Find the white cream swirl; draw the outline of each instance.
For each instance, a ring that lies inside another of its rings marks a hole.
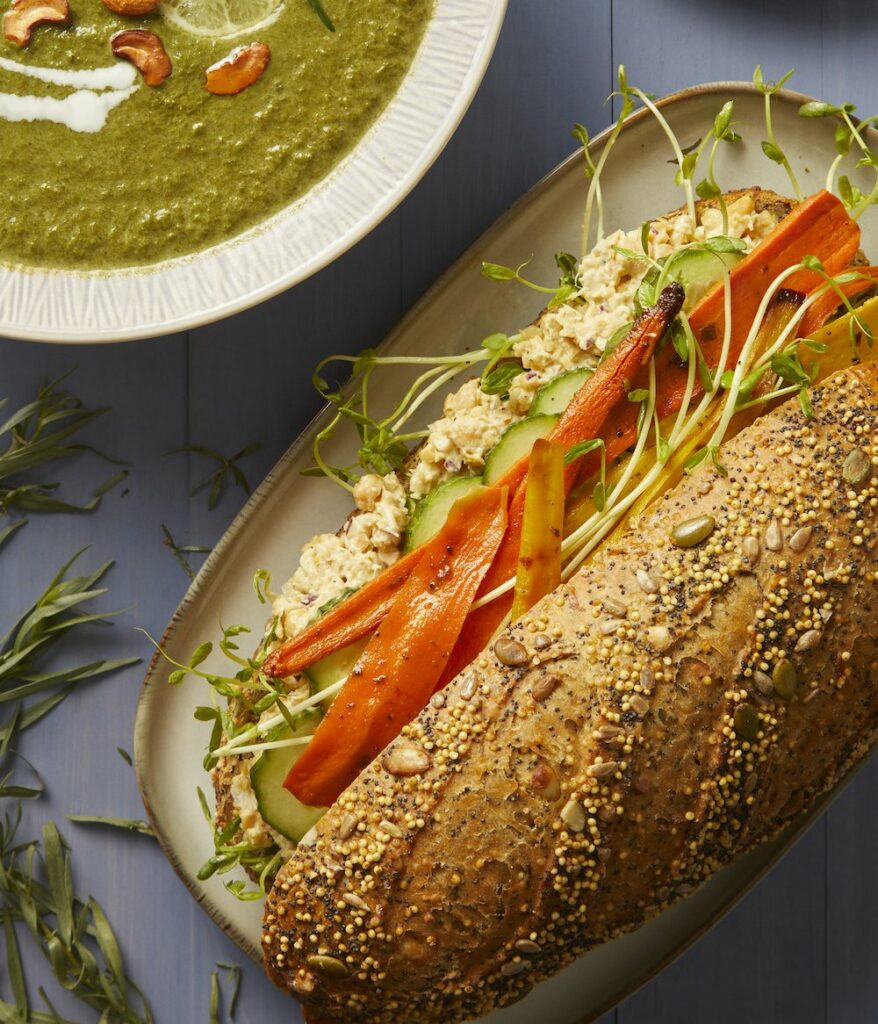
[[[137,89],[135,68],[130,64],[120,61],[110,66],[88,69],[68,70],[25,65],[0,57],[0,69],[75,90],[64,97],[22,95],[0,92],[0,118],[10,121],[49,121],[61,124],[76,132],[95,133],[103,128],[110,112],[131,96]]]

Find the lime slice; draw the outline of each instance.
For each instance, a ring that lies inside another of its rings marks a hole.
[[[212,38],[228,38],[265,27],[277,18],[283,6],[283,0],[163,0],[161,7],[162,15],[180,28],[194,35]]]

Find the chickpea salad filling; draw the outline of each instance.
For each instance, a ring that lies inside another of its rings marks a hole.
[[[240,899],[259,899],[297,845],[313,841],[313,828],[329,805],[449,680],[468,667],[508,624],[573,575],[606,538],[642,512],[687,473],[723,474],[722,445],[761,413],[793,396],[805,418],[812,416],[809,390],[833,372],[878,355],[877,269],[860,252],[859,218],[878,200],[878,184],[867,194],[840,172],[851,149],[876,162],[851,105],[804,104],[802,117],[835,118],[837,154],[822,190],[806,197],[772,127],[771,100],[787,79],[767,83],[758,68],[753,83],[765,99],[765,154],[789,174],[790,198],[756,187],[723,193],[714,173],[720,147],[741,145],[730,100],[698,140],[678,140],[648,93],[630,85],[619,68],[620,117],[598,152],[577,124],[587,178],[581,257],[557,253],[558,284],[537,284],[519,268],[484,262],[481,273],[506,287],[528,287],[545,294],[545,308],[536,320],[513,335],[491,334],[474,350],[448,356],[382,356],[374,351],[330,357],[317,367],[313,382],[332,413],[315,441],[312,473],[349,491],[354,509],[340,531],[317,534],[304,546],[294,575],[275,593],[267,570],[254,578],[255,594],[271,613],[255,654],[241,653],[248,629],[225,626],[217,646],[233,667],[223,676],[204,670],[215,644],[205,641],[185,664],[173,662],[172,685],[194,675],[209,685],[211,701],[196,712],[212,728],[204,763],[214,782],[216,809],[199,793],[215,846],[199,877],[245,870],[255,887],[236,874],[225,886]],[[616,140],[636,108],[646,108],[666,132],[684,201],[679,211],[605,232],[600,183]],[[386,417],[373,419],[369,389],[387,365],[410,367],[412,384]],[[357,440],[351,465],[330,465],[324,443],[344,428]],[[713,530],[709,522],[678,523],[669,540],[679,547],[698,546]],[[443,394],[443,415],[424,424],[423,403]]]

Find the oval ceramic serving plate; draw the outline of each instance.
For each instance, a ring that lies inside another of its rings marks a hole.
[[[246,233],[204,252],[141,269],[93,272],[22,270],[0,265],[0,336],[55,342],[121,341],[166,334],[211,322],[250,307],[307,278],[339,256],[375,227],[410,191],[441,152],[469,106],[488,65],[505,13],[507,0],[438,0],[413,63],[394,98],[350,154],[301,199]]]
[[[540,297],[529,290],[487,281],[478,270],[482,258],[513,266],[535,253],[529,272],[534,280],[553,280],[555,251],[578,251],[585,186],[581,156],[566,160],[525,196],[454,265],[384,341],[382,354],[456,353],[495,331],[511,332],[531,321],[541,308]],[[311,461],[311,442],[328,420],[325,412],[314,421],[261,485],[206,562],[172,620],[164,640],[167,653],[184,663],[198,644],[217,635],[219,622],[247,624],[259,635],[266,613],[253,597],[252,576],[267,567],[278,582],[293,572],[301,545],[316,532],[334,531],[350,511],[345,494],[326,480],[299,475]],[[207,781],[200,764],[207,741],[206,727],[191,716],[204,695],[196,682],[170,688],[164,663],[155,658],[145,680],[135,727],[136,765],[144,802],[164,851],[188,888],[209,914],[250,955],[259,958],[261,907],[236,901],[216,878],[198,882],[197,868],[213,853],[210,833],[201,819],[195,787]],[[559,1024],[585,1024],[631,993],[680,954],[736,903],[816,820],[838,788],[796,825],[723,870],[689,898],[638,930],[601,947],[536,989],[525,1000],[488,1018],[497,1024],[524,1024],[540,1016]],[[665,136],[655,119],[642,113],[628,120],[602,180],[607,228],[633,227],[680,205]],[[706,85],[666,98],[660,106],[684,146],[701,137],[726,99],[734,99],[736,125],[745,142],[723,151],[716,174],[725,189],[757,184],[784,192],[787,185],[781,169],[767,161],[761,151],[763,101],[748,84]],[[806,97],[787,92],[776,97],[775,130],[793,164],[802,169],[804,192],[818,191],[835,152],[833,123],[799,118],[797,110]],[[863,242],[866,252],[878,249],[878,230],[865,224]],[[441,398],[423,412],[425,423],[439,412]],[[385,394],[403,380],[388,372]],[[350,460],[330,448],[328,459],[337,464]],[[607,133],[594,141],[600,150]]]

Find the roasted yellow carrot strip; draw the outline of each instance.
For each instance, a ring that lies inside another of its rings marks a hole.
[[[540,599],[559,585],[561,568],[561,546],[564,517],[565,492],[564,481],[564,450],[561,445],[541,438],[535,442],[529,457],[518,566],[511,618],[516,619],[526,612]]]

